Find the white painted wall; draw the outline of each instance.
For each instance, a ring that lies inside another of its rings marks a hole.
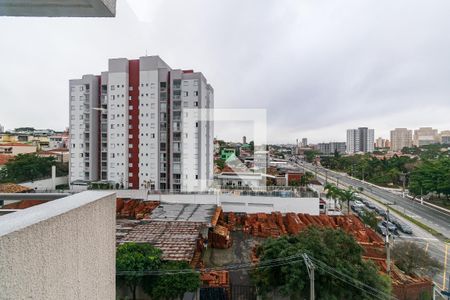
[[[22,183],[20,183],[20,185],[39,190],[53,190],[53,183],[52,178],[48,178],[48,179],[39,180]],[[55,186],[64,184],[68,184],[68,176],[62,176],[60,177],[56,177],[55,180]]]
[[[140,71],[139,104],[139,130],[140,134],[139,139],[139,187],[134,187],[137,188],[142,187],[145,181],[151,180],[155,187],[159,188],[159,131],[158,129],[160,120],[159,119],[159,87],[158,70],[152,70],[148,71]]]
[[[0,299],[45,299],[49,300],[72,299],[115,299],[115,193],[109,192],[89,191],[52,201],[17,212],[0,216]]]
[[[244,196],[217,194],[219,195],[186,194],[168,194],[166,195],[149,195],[148,200],[172,203],[214,204],[221,205],[225,212],[233,212],[256,213],[260,212],[267,213],[278,211],[282,213],[292,212],[299,213],[305,213],[313,215],[319,215],[319,198],[298,198],[288,197],[290,198],[276,197]]]
[[[128,163],[129,143],[128,145],[129,131],[128,127],[129,121],[129,80],[127,72],[114,72],[110,71],[108,74],[108,165],[108,180],[118,183],[123,183],[124,187],[128,187]]]

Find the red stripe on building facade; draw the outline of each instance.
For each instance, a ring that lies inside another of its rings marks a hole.
[[[131,135],[131,138],[129,138],[129,148],[129,172],[132,175],[129,178],[130,187],[134,189],[138,189],[139,187],[139,119],[139,85],[140,81],[139,76],[139,60],[129,60],[129,88],[130,86],[129,96],[132,98],[129,101],[129,115],[131,118],[129,121],[129,135]]]

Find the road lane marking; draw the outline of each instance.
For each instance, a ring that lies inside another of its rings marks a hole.
[[[449,243],[446,243],[445,246],[444,264],[444,266],[443,281],[442,290],[445,290],[446,275],[447,265],[448,247]]]
[[[434,238],[427,238],[423,237],[411,236],[401,235],[400,238],[417,240],[431,241],[435,242],[439,241],[438,239]]]

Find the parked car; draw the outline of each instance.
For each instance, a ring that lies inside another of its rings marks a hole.
[[[392,223],[385,220],[381,222],[382,226],[386,227],[391,233],[398,234],[397,227],[396,225]]]
[[[387,234],[387,230],[385,226],[383,226],[381,222],[377,224],[377,231],[384,236],[388,235]]]
[[[395,220],[392,220],[392,224],[393,222],[401,232],[408,234],[412,234],[413,232],[411,227],[405,223],[404,223],[397,219],[393,219]]]
[[[368,208],[371,209],[375,209],[375,206],[372,202],[368,201],[366,202],[368,203],[365,203]]]
[[[353,204],[349,207],[356,213],[357,213],[363,210],[364,209],[360,206],[357,206]]]
[[[353,204],[355,206],[360,207],[364,207],[365,206],[361,201],[357,200],[355,200]]]

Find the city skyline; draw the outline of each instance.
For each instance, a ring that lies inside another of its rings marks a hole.
[[[120,1],[115,19],[92,19],[0,18],[0,28],[3,44],[0,54],[0,88],[8,104],[0,112],[0,122],[9,128],[28,125],[61,130],[68,126],[67,80],[80,77],[87,70],[104,70],[107,58],[138,57],[146,54],[164,57],[168,64],[201,71],[215,84],[217,108],[262,108],[268,110],[268,140],[273,143],[294,142],[297,137],[308,136],[312,143],[345,140],[345,129],[365,126],[376,129],[376,136],[388,138],[390,129],[399,127],[416,128],[428,126],[444,130],[450,110],[448,103],[450,74],[445,67],[450,61],[448,41],[438,37],[450,35],[450,21],[445,13],[450,4],[441,0],[439,5],[401,1],[387,5],[354,1],[345,5],[325,3],[300,3],[288,0],[283,6],[275,2],[260,6],[253,3],[216,3],[208,14],[202,13],[207,2],[197,1],[191,4],[175,1],[170,6],[159,0],[147,7],[138,1]],[[239,140],[242,132],[251,132],[250,125],[216,127],[216,137]],[[169,14],[180,21],[189,15],[191,20],[185,28],[179,21],[168,24],[161,16]],[[57,113],[50,118],[41,118],[48,108]],[[410,13],[403,15],[405,4]]]

